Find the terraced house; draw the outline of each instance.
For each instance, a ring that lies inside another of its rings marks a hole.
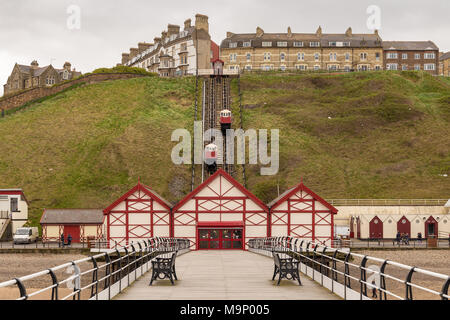
[[[383,66],[383,51],[382,40],[376,30],[373,34],[355,34],[350,27],[344,34],[323,33],[321,27],[314,33],[293,33],[290,27],[286,33],[266,33],[258,26],[256,33],[244,34],[235,34],[228,31],[226,39],[221,42],[221,58],[225,63],[225,68],[232,70],[300,70],[304,71],[311,70],[340,70],[344,71],[357,70],[381,70]]]
[[[439,74],[445,76],[450,76],[450,52],[445,53],[441,54],[439,59],[440,63],[439,70]]]
[[[383,44],[385,69],[390,70],[400,70],[407,71],[405,70],[425,71],[434,75],[438,75],[439,69],[439,48],[431,41],[384,41]]]
[[[16,63],[11,74],[8,78],[7,82],[4,86],[4,93],[5,95],[14,93],[19,91],[36,87],[51,86],[66,80],[70,80],[81,75],[81,72],[78,72],[71,68],[71,62],[66,62],[62,69],[56,69],[51,65],[40,67],[38,63],[35,59],[29,66],[25,65],[21,65]]]
[[[209,24],[208,17],[197,13],[195,22],[195,26],[191,26],[191,19],[186,20],[184,24],[184,30],[180,30],[180,26],[169,24],[167,30],[162,32],[160,37],[155,37],[153,43],[139,43],[137,48],[131,48],[129,53],[122,53],[122,65],[143,68],[148,71],[157,73],[161,76],[165,77],[189,75],[195,75],[198,64],[198,69],[211,69],[211,60],[218,57],[217,45],[212,42],[209,32]]]

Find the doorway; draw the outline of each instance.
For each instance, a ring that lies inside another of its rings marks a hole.
[[[65,225],[64,228],[64,238],[66,243],[69,235],[69,234],[71,235],[73,244],[74,243],[79,243],[80,241],[80,226],[70,225]]]
[[[243,250],[243,228],[232,228],[216,229],[199,228],[197,237],[198,241],[198,250]]]
[[[433,236],[437,238],[438,232],[438,222],[431,216],[425,223],[425,237],[428,238],[429,236]]]

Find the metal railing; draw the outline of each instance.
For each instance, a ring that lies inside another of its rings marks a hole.
[[[370,239],[348,240],[333,240],[332,243],[333,243],[332,248],[342,248],[363,249],[378,248],[395,249],[399,248],[418,249],[445,248],[450,248],[450,239],[447,235],[444,239],[444,237],[436,239],[436,245],[430,245],[428,239],[409,239],[406,243],[404,240],[398,241],[395,239]]]
[[[10,213],[8,212],[10,211],[0,211],[0,219],[10,219],[11,217]]]
[[[300,267],[300,271],[310,277],[315,281],[346,300],[370,300],[374,299],[387,300],[391,298],[402,300],[413,300],[413,288],[419,299],[434,299],[449,300],[450,276],[407,265],[392,261],[350,252],[349,250],[336,249],[305,240],[288,237],[279,237],[277,238],[269,238],[253,239],[249,241],[249,251],[269,256],[275,252],[298,258]],[[418,284],[415,279],[423,281],[424,276],[428,282],[433,281],[433,287]],[[372,290],[372,299],[368,295],[368,289]],[[400,271],[404,273],[404,278],[399,275]],[[368,262],[375,265],[368,266]]]
[[[405,206],[443,206],[449,201],[444,199],[331,199],[326,201],[334,206],[394,206],[398,205]]]
[[[39,272],[0,283],[0,288],[16,288],[20,296],[15,300],[25,300],[29,299],[50,300],[110,300],[131,284],[150,269],[151,260],[159,256],[170,255],[177,251],[179,255],[190,251],[190,241],[185,239],[165,238],[151,238],[151,239],[115,249],[110,249],[96,255],[75,261],[70,262]],[[27,282],[35,282],[44,280],[50,281],[52,285],[46,285],[42,288],[27,292],[27,288],[35,288],[33,284],[27,287]]]

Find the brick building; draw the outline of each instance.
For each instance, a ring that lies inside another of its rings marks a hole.
[[[450,76],[450,52],[448,52],[442,54],[439,59],[439,74],[445,76]]]
[[[383,41],[384,59],[384,68],[387,70],[413,70],[418,71],[422,70],[434,75],[438,75],[439,61],[439,48],[431,41]]]
[[[66,80],[70,80],[81,75],[81,72],[74,71],[76,69],[71,70],[71,64],[68,62],[65,63],[62,69],[56,69],[51,65],[40,67],[38,63],[35,59],[30,65],[31,66],[21,65],[16,63],[11,74],[8,78],[7,82],[4,86],[4,93],[5,95],[26,89],[37,87],[51,86]]]
[[[139,43],[137,48],[131,48],[129,53],[122,53],[122,65],[143,68],[151,72],[155,72],[164,77],[172,76],[195,75],[198,63],[198,69],[211,69],[211,60],[218,57],[214,57],[214,54],[218,54],[217,45],[210,40],[208,16],[197,14],[196,17],[195,26],[191,26],[191,19],[186,20],[184,24],[184,30],[180,31],[180,26],[169,24],[167,30],[162,32],[160,37],[154,38],[154,43]]]
[[[331,70],[335,71],[366,70],[381,70],[383,66],[383,53],[382,40],[377,31],[372,34],[355,34],[350,27],[344,34],[331,34],[323,33],[321,27],[314,33],[293,33],[290,27],[286,33],[265,33],[263,29],[258,27],[256,33],[242,34],[227,33],[227,38],[221,42],[221,58],[225,63],[225,68],[232,70],[303,70]]]

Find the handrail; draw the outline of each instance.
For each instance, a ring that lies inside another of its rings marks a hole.
[[[111,293],[112,287],[117,283],[119,288],[117,293],[120,293],[124,287],[131,285],[130,274],[134,278],[133,281],[144,274],[144,264],[147,273],[148,269],[148,262],[158,256],[176,252],[180,254],[190,251],[190,240],[174,238],[152,238],[135,243],[132,243],[127,246],[118,247],[116,243],[116,249],[111,249],[106,252],[63,264],[55,267],[0,283],[0,288],[16,285],[19,290],[21,296],[16,300],[24,300],[44,292],[51,290],[51,300],[64,300],[70,299],[81,300],[81,293],[86,290],[91,291],[90,295],[91,299],[98,299],[101,294],[106,291],[109,294],[105,298],[110,299],[113,297]],[[52,285],[28,294],[24,282],[48,275],[52,280]],[[74,291],[66,296],[59,299],[58,294],[58,290],[61,284],[73,283]],[[58,281],[55,271],[56,272],[70,267],[73,268],[74,274]],[[87,274],[92,274],[92,279],[87,286],[81,287],[81,281],[82,277],[86,278]],[[93,267],[87,270],[81,271],[80,265],[84,263],[92,263]],[[103,281],[105,289],[101,292],[97,291]],[[104,268],[106,274],[102,277],[97,273]],[[105,263],[100,265],[98,261],[105,258]],[[125,286],[123,284],[125,278],[128,280]]]
[[[348,299],[347,294],[350,292],[359,294],[361,299],[369,299],[367,295],[367,288],[378,290],[380,295],[379,299],[387,299],[387,296],[399,299],[413,300],[412,288],[424,291],[432,294],[443,300],[449,300],[449,296],[450,276],[397,262],[355,253],[345,250],[333,248],[320,244],[309,241],[302,240],[299,246],[297,247],[298,238],[294,243],[295,246],[291,247],[293,238],[289,237],[287,242],[285,237],[279,237],[275,238],[267,238],[251,239],[249,242],[250,251],[270,255],[275,251],[280,251],[291,256],[297,256],[304,265],[308,274],[308,266],[304,262],[310,262],[313,267],[312,275],[314,280],[324,286],[324,277],[328,279],[331,283],[331,290],[335,292],[335,285],[343,285],[343,295],[344,299]],[[442,290],[439,292],[435,290],[413,283],[413,274],[419,274],[435,278],[442,281]],[[395,293],[386,289],[386,278],[397,282],[405,286],[406,296],[402,297]],[[387,273],[386,266],[391,266],[399,268],[408,272],[406,279],[402,279]],[[380,284],[374,286],[367,278],[367,271],[380,276]],[[381,268],[378,272],[366,266],[369,261],[382,264]],[[360,285],[360,289],[359,293],[350,287],[351,280],[357,281]],[[357,268],[360,272],[359,276],[350,274],[350,267]],[[314,266],[319,267],[321,279],[315,279],[315,273]],[[358,265],[350,261],[350,258],[360,258],[362,263]],[[344,272],[338,269],[337,263],[341,263],[345,270]],[[345,256],[344,261],[336,257],[339,253]],[[343,276],[343,283],[337,279],[337,275]],[[332,266],[324,262],[324,260],[332,261]],[[331,279],[327,276],[329,271],[331,271]]]
[[[444,206],[448,201],[448,199],[326,199],[327,202],[334,206],[393,206],[397,205],[414,206]]]

